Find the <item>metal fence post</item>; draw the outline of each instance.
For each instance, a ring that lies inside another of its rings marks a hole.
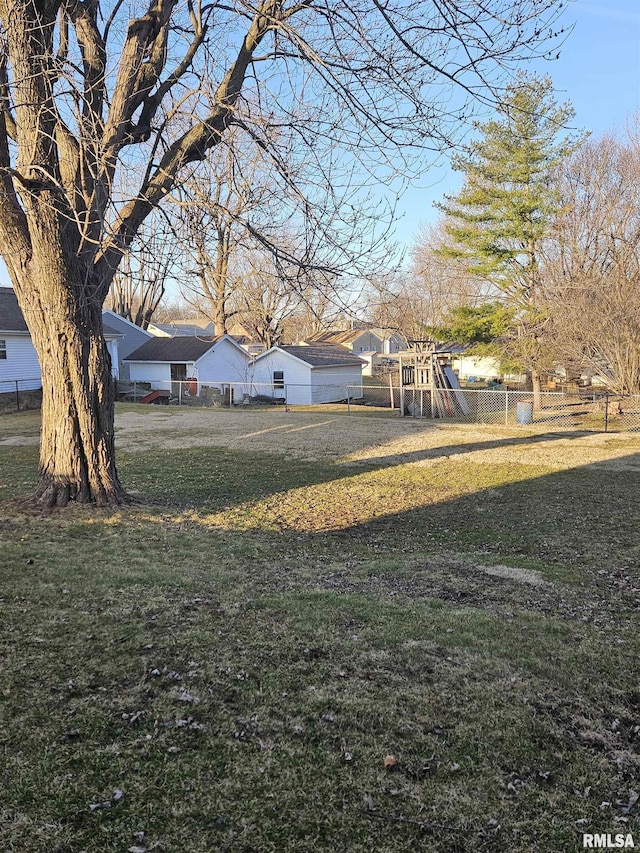
[[[605,393],[605,400],[604,423],[604,432],[607,433],[608,431],[609,409],[609,393],[607,390]]]
[[[19,386],[19,380],[15,380],[16,392],[16,411],[20,413],[20,407]]]
[[[347,413],[350,414],[350,391],[349,386],[346,386],[347,404]]]
[[[509,426],[508,425],[509,419],[509,392],[508,387],[505,392],[505,425]]]

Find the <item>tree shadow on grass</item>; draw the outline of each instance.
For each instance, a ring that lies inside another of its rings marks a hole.
[[[119,467],[124,483],[141,501],[162,506],[187,507],[206,512],[214,512],[249,502],[267,498],[293,489],[328,483],[351,477],[362,471],[377,471],[418,462],[444,460],[478,452],[539,445],[547,442],[574,440],[585,436],[581,433],[549,433],[504,437],[462,444],[451,444],[397,453],[384,453],[384,447],[371,446],[371,457],[339,462],[317,462],[278,454],[213,447],[195,447],[178,450],[153,449],[133,454],[121,454]]]

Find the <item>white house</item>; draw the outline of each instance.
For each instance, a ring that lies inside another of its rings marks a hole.
[[[19,381],[20,390],[29,390],[41,387],[41,374],[36,352],[31,342],[31,337],[13,289],[2,287],[0,291],[0,393],[6,393],[15,390],[15,382]]]
[[[0,393],[15,390],[15,383],[18,382],[20,390],[33,390],[41,387],[41,373],[37,355],[32,343],[30,334],[15,294],[12,288],[0,287]],[[104,334],[112,364],[112,375],[118,379],[118,344],[122,336],[115,329],[104,323]]]
[[[251,356],[228,334],[207,340],[203,340],[194,336],[152,337],[124,360],[128,363],[130,382],[149,383],[152,389],[170,391],[176,396],[188,388],[189,395],[200,394],[203,386],[214,386],[224,391],[223,386],[235,383],[246,384],[251,378]],[[195,384],[179,385],[193,379]]]
[[[340,401],[348,397],[362,397],[362,370],[364,362],[342,347],[324,344],[320,345],[276,346],[259,355],[254,361],[253,380],[259,390],[261,383],[273,387],[273,396],[282,398],[292,405],[316,404]]]

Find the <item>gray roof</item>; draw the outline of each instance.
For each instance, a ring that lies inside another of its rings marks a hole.
[[[191,323],[177,321],[173,323],[152,323],[152,325],[168,334],[172,336],[195,336],[200,337],[213,335],[214,331],[214,324],[210,323],[205,326]]]
[[[103,322],[103,331],[104,335],[108,335],[114,337],[120,337],[120,338],[124,337],[123,333],[119,332],[118,330],[107,324]]]
[[[5,331],[24,332],[28,332],[28,328],[25,321],[21,310],[18,304],[17,298],[12,288],[0,287],[0,330]]]
[[[148,340],[140,347],[126,357],[125,361],[158,362],[170,362],[174,363],[189,362],[194,362],[212,348],[216,339],[203,340],[192,336],[178,336],[173,338],[157,337]]]
[[[279,349],[296,357],[314,367],[351,366],[361,366],[364,364],[363,360],[352,354],[351,352],[340,346],[333,346],[329,344],[304,346],[288,345],[280,346]]]

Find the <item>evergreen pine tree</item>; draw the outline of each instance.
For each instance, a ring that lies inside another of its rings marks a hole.
[[[513,310],[516,321],[509,343],[508,354],[516,358],[531,372],[535,391],[539,391],[539,369],[543,360],[544,290],[541,278],[541,254],[543,242],[549,236],[558,202],[558,194],[553,178],[557,165],[578,146],[575,136],[566,133],[566,125],[575,117],[571,105],[556,103],[551,78],[521,74],[507,89],[495,119],[475,125],[480,134],[453,162],[454,169],[465,173],[465,183],[457,195],[447,196],[439,207],[446,214],[445,229],[452,241],[439,249],[439,253],[462,262],[470,273],[480,276],[492,284],[504,304]]]

